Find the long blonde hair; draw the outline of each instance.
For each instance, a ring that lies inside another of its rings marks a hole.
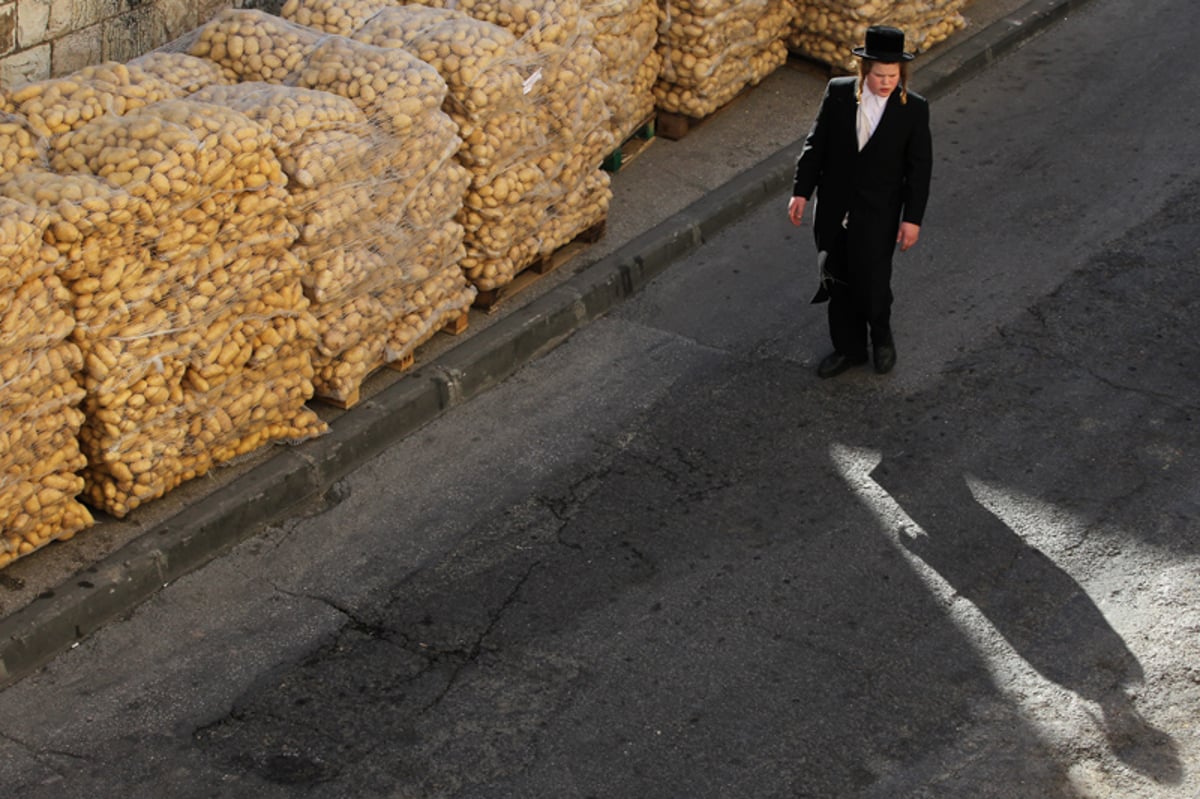
[[[855,92],[857,101],[861,101],[862,87],[872,67],[876,61],[871,59],[860,58],[859,63],[859,72]],[[909,66],[907,62],[897,62],[900,70],[899,86],[901,103],[906,105],[908,96],[907,89]]]

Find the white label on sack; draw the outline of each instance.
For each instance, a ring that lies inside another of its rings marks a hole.
[[[541,68],[539,68],[523,82],[523,94],[529,94],[535,86],[542,78],[542,72]]]

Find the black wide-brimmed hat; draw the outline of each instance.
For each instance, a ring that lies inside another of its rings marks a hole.
[[[887,26],[872,26],[867,29],[865,37],[865,46],[852,49],[853,55],[866,59],[889,63],[893,63],[912,60],[915,55],[904,51],[905,39],[904,33],[899,29]]]

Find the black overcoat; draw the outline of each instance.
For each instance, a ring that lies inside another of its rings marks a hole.
[[[892,257],[901,220],[921,225],[927,204],[932,166],[932,153],[928,101],[910,91],[904,104],[897,89],[889,98],[877,128],[862,151],[858,151],[856,130],[857,104],[855,77],[839,77],[829,81],[814,125],[807,136],[795,170],[793,196],[809,198],[817,191],[814,231],[818,251],[828,251],[849,213],[850,234],[847,239],[847,265],[858,282],[890,281]]]

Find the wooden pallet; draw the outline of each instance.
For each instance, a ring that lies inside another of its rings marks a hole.
[[[489,313],[494,312],[503,300],[519,293],[545,275],[550,273],[593,243],[600,241],[606,230],[606,219],[601,221],[584,230],[568,243],[548,255],[543,255],[516,274],[511,281],[497,288],[479,291],[473,306]]]
[[[657,112],[652,112],[619,147],[603,160],[600,168],[612,173],[618,173],[620,169],[633,161],[652,144],[656,136],[656,130]]]
[[[415,364],[415,352],[411,352],[399,359],[382,364],[369,372],[355,389],[343,398],[315,395],[313,399],[342,410],[347,410],[357,405],[361,400],[361,385],[368,378],[383,368],[402,373],[412,369]],[[454,335],[460,335],[468,328],[469,322],[468,314],[464,312],[455,319],[446,323],[439,331]]]

